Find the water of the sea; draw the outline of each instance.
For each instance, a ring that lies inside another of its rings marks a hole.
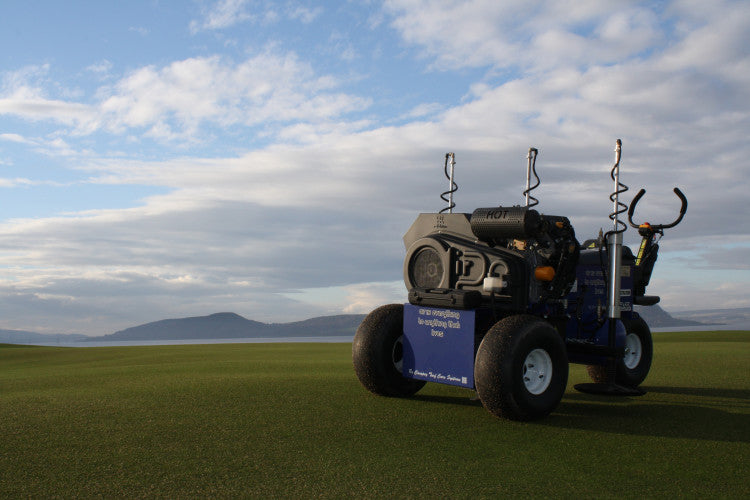
[[[167,345],[189,345],[212,344],[246,343],[350,343],[353,339],[353,335],[348,336],[291,337],[255,338],[209,339],[165,340],[102,341],[87,341],[65,342],[58,341],[42,342],[37,342],[28,345],[69,347],[95,347],[118,346],[144,346]],[[655,333],[664,332],[713,331],[737,330],[742,331],[750,330],[750,325],[744,324],[731,324],[729,325],[707,325],[676,327],[655,327],[650,329]]]
[[[742,324],[729,324],[707,325],[692,326],[672,327],[658,327],[649,328],[653,332],[678,332],[701,331],[726,331],[730,330],[745,331],[750,330],[750,325],[744,323]]]
[[[312,343],[352,343],[353,335],[350,336],[295,337],[255,338],[209,339],[165,340],[144,340],[122,341],[88,341],[66,342],[38,342],[30,345],[64,347],[90,347],[123,346],[145,346],[168,345],[188,345],[211,344],[248,343],[301,343],[305,342]]]

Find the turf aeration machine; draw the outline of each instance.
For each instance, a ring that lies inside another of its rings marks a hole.
[[[578,384],[575,389],[585,392],[612,395],[643,395],[639,387],[650,370],[653,349],[650,329],[632,305],[654,305],[660,297],[645,294],[658,253],[658,242],[666,229],[678,225],[687,210],[687,199],[677,187],[674,192],[682,202],[678,218],[670,224],[634,223],[634,209],[646,191],[641,189],[628,207],[618,197],[628,189],[619,179],[621,143],[618,139],[610,175],[614,183],[611,231],[580,244],[567,217],[543,214],[532,208],[539,202],[529,193],[540,184],[535,165],[538,150],[529,149],[524,206],[502,206],[476,209],[471,213],[453,213],[455,154],[446,154],[445,172],[450,188],[440,196],[448,205],[438,213],[421,213],[403,237],[406,250],[403,272],[409,303],[384,305],[367,314],[353,340],[353,365],[360,381],[366,389],[381,396],[408,397],[420,390],[427,381],[475,389],[484,407],[494,415],[515,420],[528,420],[545,416],[557,407],[566,389],[569,362],[585,364],[594,383]],[[618,217],[627,211],[629,224],[637,229],[643,240],[636,254],[622,244],[622,234],[628,226]]]

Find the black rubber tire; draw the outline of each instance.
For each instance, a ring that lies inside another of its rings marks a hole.
[[[476,390],[483,405],[489,412],[499,417],[514,420],[526,421],[546,416],[557,407],[566,389],[568,377],[568,362],[566,348],[563,340],[555,328],[549,323],[537,317],[528,315],[514,315],[501,320],[491,327],[480,344],[476,357],[474,372]],[[535,394],[529,391],[524,381],[524,365],[528,355],[539,348],[549,355],[551,363],[551,374],[547,373],[549,384],[541,393]]]
[[[364,387],[374,394],[393,397],[404,397],[413,395],[424,386],[426,382],[403,377],[396,363],[403,358],[402,346],[403,328],[403,304],[391,304],[379,307],[366,316],[358,328],[353,340],[352,351],[353,363],[356,375]]]
[[[637,365],[631,368],[627,367],[622,359],[618,362],[616,372],[616,384],[627,387],[636,387],[644,381],[649,373],[653,357],[653,344],[650,329],[645,321],[641,317],[625,319],[621,320],[626,330],[626,335],[635,334],[640,341],[641,347],[641,356]],[[594,365],[587,365],[587,371],[592,380],[596,383],[607,383],[607,379],[606,366]]]

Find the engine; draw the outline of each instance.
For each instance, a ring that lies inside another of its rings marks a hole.
[[[421,213],[404,236],[404,243],[407,251],[404,263],[404,279],[412,304],[472,308],[484,305],[516,311],[525,311],[530,305],[561,299],[569,292],[575,279],[575,269],[580,247],[570,222],[566,217],[544,215],[529,207],[513,207],[477,208],[472,214],[460,213]]]

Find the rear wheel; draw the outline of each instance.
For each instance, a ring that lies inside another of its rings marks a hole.
[[[650,371],[653,355],[653,348],[651,332],[646,322],[641,317],[621,320],[626,330],[624,357],[617,363],[616,380],[617,384],[628,387],[636,387],[644,381]],[[588,365],[587,370],[594,383],[607,383],[606,366]]]
[[[409,396],[414,394],[424,386],[426,382],[406,378],[402,376],[403,356],[403,304],[391,304],[379,307],[368,314],[358,328],[353,340],[352,353],[355,372],[362,385],[372,393],[384,396]]]
[[[549,323],[534,316],[519,315],[506,318],[495,324],[486,334],[479,347],[476,358],[474,375],[477,392],[484,407],[496,416],[516,420],[529,420],[547,415],[557,407],[565,391],[568,377],[568,361],[564,343],[558,332]]]

